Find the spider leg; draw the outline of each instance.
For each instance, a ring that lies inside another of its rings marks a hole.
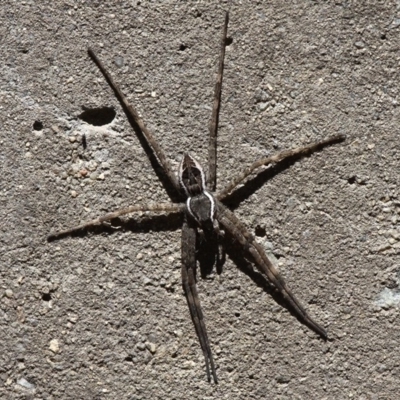
[[[254,171],[262,166],[266,166],[273,163],[278,163],[292,157],[299,157],[308,155],[327,146],[344,141],[345,139],[345,135],[336,135],[323,140],[312,143],[306,146],[283,151],[276,154],[270,157],[261,158],[245,169],[232,179],[230,183],[215,195],[218,200],[222,200],[228,196],[236,187],[240,183]]]
[[[164,203],[153,203],[155,204],[139,205],[135,205],[113,211],[97,218],[86,222],[76,226],[57,232],[50,234],[47,239],[50,241],[69,235],[74,232],[87,229],[93,226],[100,225],[105,222],[117,218],[117,217],[135,212],[181,212],[184,208],[184,204]]]
[[[249,232],[239,219],[226,207],[221,202],[217,201],[218,210],[217,217],[220,222],[231,235],[239,242],[254,261],[260,272],[265,275],[268,279],[279,291],[290,307],[300,320],[307,326],[322,337],[323,339],[327,339],[327,334],[324,328],[311,319],[303,307],[289,289],[279,272],[266,255],[262,247],[256,242],[254,237]]]
[[[226,12],[224,25],[220,45],[220,53],[217,77],[215,85],[212,117],[209,124],[209,140],[208,175],[207,186],[210,191],[215,191],[216,187],[216,174],[217,152],[217,137],[219,118],[222,84],[224,64],[226,42],[229,17],[229,12]]]
[[[104,66],[92,49],[88,48],[88,54],[98,67],[104,76],[107,82],[114,92],[117,98],[123,105],[128,115],[132,118],[134,122],[141,130],[148,144],[153,150],[165,172],[169,180],[177,192],[180,193],[180,187],[177,179],[164,152],[151,132],[146,126],[134,107],[131,105],[126,97],[114,81]]]
[[[196,252],[196,231],[194,227],[190,226],[185,217],[185,220],[182,229],[182,283],[186,296],[190,311],[191,317],[195,326],[196,332],[199,339],[202,351],[205,359],[208,381],[211,381],[211,375],[212,374],[215,383],[218,383],[214,362],[207,333],[196,285],[195,276],[196,260],[195,256]],[[211,374],[210,373],[210,365],[211,367]]]

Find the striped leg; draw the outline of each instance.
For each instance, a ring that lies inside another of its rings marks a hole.
[[[224,227],[243,247],[248,255],[250,255],[259,271],[268,278],[268,279],[279,291],[290,307],[299,319],[307,326],[322,337],[323,339],[327,339],[327,334],[324,328],[311,319],[303,307],[289,289],[279,272],[268,258],[260,245],[256,242],[254,237],[248,232],[246,228],[233,213],[218,201],[218,220]]]
[[[262,166],[266,166],[270,164],[282,162],[286,159],[293,157],[299,157],[308,155],[323,148],[336,143],[339,143],[345,140],[345,135],[338,135],[316,142],[312,143],[306,146],[283,151],[272,156],[263,158],[256,161],[233,178],[227,186],[216,194],[217,200],[222,200],[230,194],[236,187],[240,183],[256,170]]]
[[[98,67],[104,76],[107,82],[114,92],[117,98],[123,106],[128,115],[132,118],[134,122],[141,130],[148,144],[153,150],[170,182],[177,192],[180,193],[180,187],[177,179],[164,152],[149,129],[146,126],[134,107],[129,103],[126,97],[114,81],[102,63],[92,49],[88,49],[88,54]]]
[[[207,188],[211,191],[215,191],[216,187],[217,140],[217,136],[219,119],[220,104],[222,84],[225,52],[226,41],[229,18],[229,13],[226,12],[224,25],[220,45],[220,54],[218,70],[216,84],[215,83],[214,99],[212,115],[209,125],[209,146],[208,169],[208,173]]]
[[[184,204],[164,203],[153,203],[155,204],[139,205],[135,205],[120,209],[113,212],[108,213],[95,219],[67,229],[57,232],[53,233],[48,236],[48,241],[50,241],[64,237],[69,235],[80,230],[84,230],[97,225],[101,225],[103,223],[124,215],[136,212],[182,212],[184,208]]]
[[[182,283],[187,299],[191,315],[202,350],[205,359],[208,381],[211,381],[211,375],[212,374],[215,383],[218,383],[215,367],[204,320],[202,312],[195,279],[196,259],[196,231],[194,227],[190,226],[185,217],[185,220],[182,229]],[[210,365],[211,367],[211,374],[210,373]]]

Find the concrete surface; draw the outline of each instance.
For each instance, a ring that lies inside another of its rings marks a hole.
[[[392,1],[232,1],[229,34],[233,41],[227,50],[219,140],[219,183],[226,181],[237,169],[266,154],[312,142],[336,133],[346,133],[348,140],[296,163],[248,194],[236,212],[266,248],[271,246],[289,286],[317,321],[327,328],[330,339],[325,343],[276,302],[228,257],[221,277],[213,272],[198,284],[220,382],[218,386],[206,382],[204,362],[180,283],[180,221],[163,220],[93,233],[47,243],[48,232],[67,227],[122,206],[169,198],[114,96],[85,51],[89,45],[95,49],[157,137],[176,168],[184,150],[205,161],[219,38],[227,2],[69,1],[2,1],[0,5],[1,58],[0,153],[1,159],[0,398],[9,399],[399,399],[400,352],[399,283],[400,272],[399,119],[400,2]],[[114,107],[117,114],[110,124],[95,127],[79,118],[84,108]]]

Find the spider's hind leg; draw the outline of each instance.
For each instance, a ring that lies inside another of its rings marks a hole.
[[[182,230],[182,283],[186,296],[190,312],[202,350],[204,356],[208,380],[211,381],[211,374],[215,383],[218,383],[213,357],[204,320],[196,285],[196,230],[194,226],[188,222],[186,218],[185,218]]]

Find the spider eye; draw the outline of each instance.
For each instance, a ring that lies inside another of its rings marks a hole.
[[[205,183],[205,179],[204,172],[201,166],[193,157],[186,153],[185,153],[179,167],[179,181],[187,196],[190,197],[200,194],[204,191]]]

